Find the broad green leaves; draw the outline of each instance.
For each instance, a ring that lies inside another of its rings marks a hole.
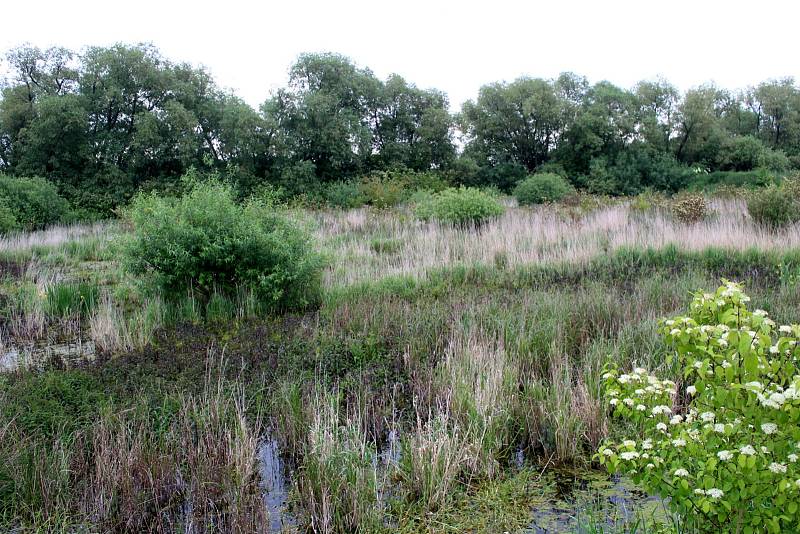
[[[649,491],[670,498],[669,505],[691,526],[703,532],[739,531],[768,532],[797,531],[800,526],[798,507],[800,500],[800,377],[797,373],[799,326],[777,326],[763,310],[748,311],[746,305],[750,300],[736,283],[726,281],[714,294],[695,293],[688,315],[662,321],[661,330],[682,364],[684,385],[680,391],[674,383],[650,375],[643,368],[624,375],[611,366],[605,374],[607,401],[616,415],[633,421],[641,435],[620,444],[606,443],[596,457],[613,472],[626,473]]]

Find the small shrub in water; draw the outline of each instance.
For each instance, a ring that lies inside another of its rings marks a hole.
[[[190,287],[199,293],[210,295],[217,290],[233,295],[240,287],[249,287],[268,306],[280,309],[301,308],[317,301],[321,287],[322,258],[314,251],[309,235],[280,210],[257,200],[238,205],[230,186],[216,182],[196,184],[182,198],[170,200],[151,194],[137,197],[127,213],[133,228],[133,235],[124,248],[127,269],[133,273],[151,275],[169,293],[180,295]]]

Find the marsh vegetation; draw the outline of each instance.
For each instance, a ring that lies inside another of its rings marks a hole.
[[[709,217],[687,223],[647,199],[609,199],[520,207],[506,198],[504,210],[478,225],[419,220],[411,203],[388,209],[310,210],[272,205],[271,214],[310,234],[307,243],[321,257],[319,276],[294,279],[318,285],[318,300],[293,299],[276,311],[250,286],[195,285],[178,292],[154,270],[125,267],[140,226],[135,219],[9,236],[2,243],[5,372],[2,376],[2,511],[8,526],[69,531],[83,527],[114,531],[286,531],[349,532],[616,530],[667,528],[675,520],[658,500],[595,472],[592,457],[602,440],[627,429],[610,420],[603,396],[602,370],[610,361],[621,367],[641,366],[675,378],[678,371],[657,331],[657,319],[683,310],[690,290],[718,285],[721,276],[745,280],[756,304],[789,322],[800,301],[800,234],[794,226],[777,229],[753,222],[742,199],[708,198]],[[191,231],[172,213],[175,235]],[[148,212],[158,220],[159,206],[141,204]]]
[[[694,290],[714,290],[723,278],[744,283],[753,306],[791,329],[800,303],[800,92],[791,79],[770,81],[737,93],[706,85],[682,94],[664,80],[642,82],[628,90],[566,72],[554,80],[526,79],[487,85],[454,115],[444,93],[420,89],[395,74],[383,80],[338,54],[303,54],[291,68],[288,86],[274,92],[258,111],[217,86],[206,70],[165,60],[152,45],[85,49],[83,53],[23,46],[8,53],[11,76],[0,101],[0,528],[15,532],[690,532],[728,525],[726,511],[703,525],[656,477],[645,486],[626,444],[642,427],[611,415],[609,370],[645,369],[662,383],[685,386],[684,351],[662,335],[658,321],[684,312]],[[720,487],[699,488],[710,511]],[[768,509],[770,525],[795,527]],[[687,408],[688,400],[675,394],[670,410]],[[796,359],[782,377],[792,379]]]

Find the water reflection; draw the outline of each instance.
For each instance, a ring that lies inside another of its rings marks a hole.
[[[265,504],[269,513],[270,532],[277,533],[282,532],[284,528],[296,526],[296,521],[294,517],[287,509],[290,484],[290,476],[280,455],[278,443],[269,433],[262,442],[258,451],[258,456],[260,465],[261,483]]]
[[[577,532],[588,523],[615,531],[637,522],[643,517],[658,519],[665,519],[662,501],[639,490],[629,481],[616,477],[608,477],[605,473],[588,471],[553,470],[542,475],[542,483],[547,489],[543,504],[534,509],[532,521],[526,532],[538,534],[569,532]]]

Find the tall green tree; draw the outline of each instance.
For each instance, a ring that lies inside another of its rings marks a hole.
[[[511,83],[498,83],[482,86],[476,100],[465,102],[461,116],[462,127],[467,140],[467,151],[479,163],[490,166],[505,163],[517,163],[532,171],[548,160],[551,151],[555,148],[564,129],[567,116],[568,101],[554,82],[541,79],[521,78]]]

